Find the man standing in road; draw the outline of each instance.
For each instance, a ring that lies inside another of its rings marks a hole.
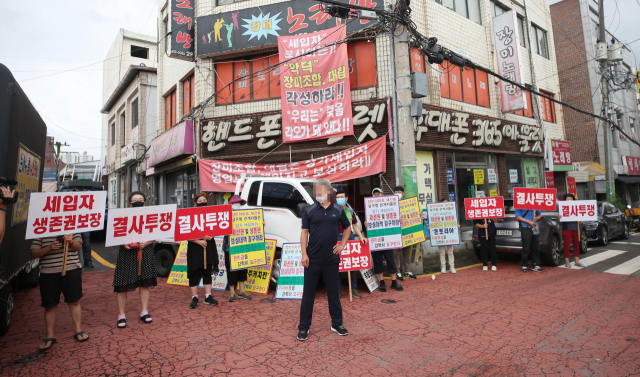
[[[397,270],[396,276],[398,280],[403,281],[403,275],[401,271],[401,254],[402,256],[402,264],[404,271],[404,277],[412,279],[416,279],[415,275],[410,271],[411,251],[412,245],[403,248],[394,250],[394,259]],[[402,200],[404,195],[404,188],[401,186],[397,186],[394,190],[395,195],[399,196],[399,200]]]
[[[340,253],[344,248],[351,233],[350,224],[344,210],[339,206],[330,202],[329,194],[332,189],[329,179],[318,179],[314,186],[314,190],[316,202],[305,209],[302,218],[302,228],[300,241],[302,256],[301,263],[304,268],[304,285],[300,311],[299,333],[297,339],[302,341],[307,340],[312,317],[317,284],[321,275],[327,291],[329,310],[332,321],[331,330],[342,336],[348,335],[347,330],[343,327],[342,312],[338,288],[339,274]],[[341,224],[344,230],[341,243],[336,245],[339,224]]]
[[[539,231],[537,222],[543,218],[539,210],[534,210],[516,209],[515,215],[520,224],[522,243],[521,260],[522,268],[522,272],[527,272],[528,261],[529,257],[529,251],[532,250],[532,271],[539,272],[544,272],[539,265],[540,260],[539,239]]]
[[[361,232],[357,224],[358,223],[357,216],[351,207],[349,207],[347,203],[348,198],[345,190],[338,190],[336,194],[336,201],[338,205],[342,207],[356,234],[360,237],[360,241],[366,244],[367,240]],[[357,284],[356,271],[351,271],[351,279],[352,295],[357,298],[362,298],[361,294],[357,290]],[[339,226],[339,232],[337,242],[341,242],[344,233],[344,229],[340,223]],[[356,240],[352,232],[349,237],[349,241]],[[342,292],[342,284],[340,279],[339,282],[339,291]]]

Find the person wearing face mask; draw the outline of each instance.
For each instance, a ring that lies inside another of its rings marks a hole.
[[[148,312],[148,306],[150,291],[150,287],[157,286],[155,263],[155,256],[153,247],[154,241],[146,241],[144,242],[121,245],[119,251],[115,270],[113,283],[114,291],[117,295],[118,318],[117,327],[121,329],[126,327],[125,307],[127,296],[127,292],[133,291],[138,287],[142,309],[139,319],[142,323],[147,324],[151,323],[152,319]],[[131,207],[136,208],[143,207],[147,198],[142,192],[136,191],[129,196],[129,202]],[[140,247],[142,250],[142,257],[141,274],[138,276],[138,254]]]
[[[579,261],[580,251],[579,229],[580,222],[562,222],[563,249],[565,260],[565,268],[571,268],[570,260],[571,252],[571,242],[573,239],[573,253],[575,260],[575,266],[580,267],[587,267]],[[563,201],[571,201],[576,200],[575,196],[571,192],[564,195]],[[558,221],[562,218],[562,214],[558,214]]]
[[[231,271],[230,254],[229,255],[230,243],[230,235],[225,235],[223,241],[223,249],[228,280],[228,284],[230,291],[230,296],[227,302],[234,302],[237,297],[247,300],[251,300],[253,298],[244,291],[244,283],[248,277],[248,270],[246,269],[234,271]],[[237,210],[241,208],[242,205],[246,204],[246,201],[236,194],[229,199],[229,202],[232,206],[233,210]],[[238,293],[235,292],[236,285],[238,285]]]
[[[401,262],[401,254],[402,258],[404,273],[404,277],[412,279],[416,279],[415,275],[410,271],[411,255],[411,251],[412,245],[403,248],[394,250],[394,260],[398,270],[396,274],[398,280],[403,281],[403,275],[400,270]],[[401,186],[397,186],[394,190],[394,194],[398,196],[401,201],[404,195],[404,188]]]
[[[206,235],[203,239],[195,240],[189,240],[187,248],[187,274],[192,300],[189,309],[196,309],[198,306],[198,296],[197,289],[201,279],[204,286],[205,294],[204,304],[215,306],[219,303],[212,296],[212,272],[218,272],[219,261],[217,247],[214,238]],[[208,205],[208,196],[205,192],[201,192],[194,197],[194,204],[199,207],[203,207]],[[204,256],[206,252],[206,257],[207,265],[204,264]]]
[[[347,204],[346,190],[338,190],[336,194],[336,203],[342,207],[353,228],[359,237],[361,242],[365,244],[367,243],[367,239],[362,234],[357,224],[358,223],[357,216],[353,210]],[[356,270],[351,272],[351,279],[352,295],[357,298],[362,298],[361,294],[357,290],[357,279]],[[344,230],[341,224],[339,224],[338,237],[337,242],[341,242],[343,236]],[[352,232],[349,237],[349,241],[356,240]],[[339,279],[339,291],[342,292],[342,281]]]

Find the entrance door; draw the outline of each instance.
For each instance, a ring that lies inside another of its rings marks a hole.
[[[485,197],[489,197],[489,186],[487,183],[486,169],[477,167],[473,168],[456,168],[456,187],[457,195],[456,200],[457,202],[459,222],[462,226],[472,226],[474,222],[465,219],[464,204],[464,198]],[[484,179],[482,184],[476,184],[475,176],[480,176],[481,171]]]

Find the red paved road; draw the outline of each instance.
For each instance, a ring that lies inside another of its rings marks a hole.
[[[34,362],[16,365],[14,361],[35,351],[45,333],[37,289],[18,293],[15,321],[7,335],[0,339],[0,374],[20,376],[140,376],[144,375],[205,376],[225,373],[234,376],[283,375],[317,376],[324,375],[380,376],[385,375],[558,375],[619,376],[640,374],[640,278],[594,272],[550,268],[544,273],[521,273],[516,265],[503,263],[498,272],[484,272],[478,267],[460,271],[457,275],[437,276],[436,281],[426,278],[405,282],[405,291],[369,294],[351,304],[343,297],[345,324],[351,335],[342,338],[331,332],[325,294],[320,293],[316,303],[315,317],[308,342],[296,342],[299,301],[280,301],[275,304],[261,303],[262,295],[254,295],[254,301],[223,302],[217,307],[202,306],[190,311],[188,289],[162,284],[153,290],[150,307],[154,320],[152,326],[133,322],[139,312],[139,304],[130,296],[128,309],[129,327],[123,330],[116,329],[115,297],[111,290],[112,272],[104,271],[84,274],[83,314],[86,332],[93,338],[87,343],[76,343],[71,337],[73,328],[67,306],[61,306],[57,335],[58,341],[46,357]],[[383,298],[397,299],[397,304],[381,304]]]

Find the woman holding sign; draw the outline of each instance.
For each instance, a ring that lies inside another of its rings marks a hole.
[[[223,241],[223,249],[228,279],[228,285],[231,293],[228,302],[233,302],[236,300],[236,296],[246,300],[250,300],[253,298],[244,291],[244,283],[248,278],[248,271],[247,269],[231,271],[230,250],[230,235],[225,235]],[[238,195],[234,195],[229,200],[229,204],[231,204],[234,211],[238,209],[247,202]],[[236,283],[239,287],[239,293],[235,293]]]
[[[154,241],[146,241],[138,244],[136,243],[121,245],[119,250],[113,282],[114,291],[117,295],[118,317],[117,328],[126,328],[125,306],[127,297],[127,292],[133,291],[138,287],[142,309],[139,320],[147,325],[153,321],[148,312],[148,304],[150,291],[150,287],[157,285],[155,263],[155,256],[153,248]],[[145,203],[146,197],[142,192],[136,191],[129,196],[129,202],[132,207],[143,207]],[[143,253],[138,253],[141,248]]]
[[[573,239],[573,253],[575,260],[575,266],[580,267],[586,267],[585,265],[579,262],[580,251],[579,228],[580,222],[562,222],[563,248],[565,260],[565,268],[571,268],[570,260],[571,252],[570,246]],[[576,200],[574,194],[570,193],[564,194],[564,201],[571,201]],[[558,220],[562,219],[562,214],[558,213]]]
[[[496,233],[497,233],[495,224],[498,220],[489,218],[490,219],[479,219],[473,220],[475,228],[478,228],[478,236],[481,246],[481,255],[483,266],[483,271],[488,271],[488,258],[490,255],[492,266],[491,271],[497,271],[497,252],[495,242]]]

